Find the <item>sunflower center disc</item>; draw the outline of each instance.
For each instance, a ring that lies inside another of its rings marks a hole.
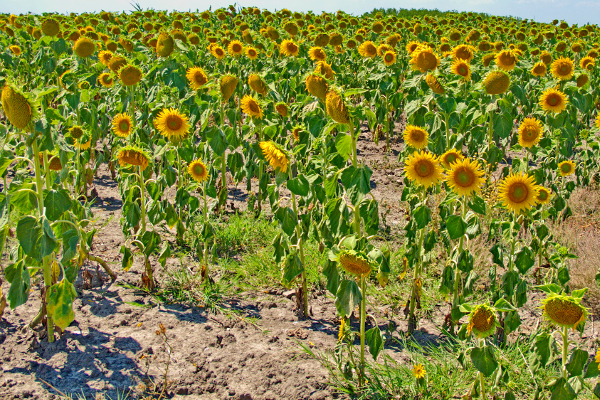
[[[168,127],[173,130],[178,130],[180,127],[180,122],[174,119],[170,119],[167,123]]]
[[[433,171],[433,166],[428,162],[423,161],[419,162],[415,169],[415,170],[420,177],[427,177],[431,175]]]
[[[446,157],[446,163],[449,165],[455,162],[457,159],[456,155],[452,154],[448,154]]]
[[[124,132],[128,131],[129,127],[129,125],[126,121],[122,121],[119,125],[119,129]]]
[[[421,143],[424,139],[424,135],[421,133],[423,132],[415,131],[413,133],[412,131],[411,138],[412,140],[417,143]]]
[[[194,174],[198,175],[199,176],[204,174],[204,168],[200,165],[195,165],[193,168]]]
[[[554,105],[558,104],[558,98],[556,96],[552,96],[548,98],[548,102],[550,105]]]
[[[542,190],[541,189],[538,196],[539,200],[544,201],[548,198],[548,196],[546,192]]]
[[[471,170],[462,169],[458,171],[457,171],[455,176],[455,180],[457,184],[463,187],[468,187],[474,183],[475,177]]]
[[[526,140],[528,141],[532,141],[536,139],[537,137],[537,135],[535,131],[531,130],[525,130],[523,135]]]
[[[563,173],[569,173],[571,169],[570,165],[569,164],[565,164],[561,166],[561,169]]]
[[[511,188],[509,192],[509,196],[512,201],[517,203],[521,203],[522,202],[527,198],[528,194],[528,190],[526,186],[524,184],[520,183],[515,183]]]

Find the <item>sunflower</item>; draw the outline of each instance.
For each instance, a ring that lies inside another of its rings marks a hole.
[[[509,88],[510,84],[510,76],[505,72],[501,70],[498,70],[489,72],[484,80],[483,85],[487,93],[493,95],[501,94],[505,92]]]
[[[123,67],[128,64],[126,59],[123,57],[118,55],[114,55],[110,60],[108,64],[109,69],[115,73],[118,73],[119,69]]]
[[[534,65],[531,70],[531,74],[536,77],[545,76],[547,72],[547,68],[546,64],[540,61],[535,64]]]
[[[159,132],[170,140],[178,141],[186,137],[190,128],[187,116],[172,108],[164,108],[158,115],[154,121],[154,125]]]
[[[595,65],[595,59],[591,57],[587,56],[585,57],[583,57],[580,61],[580,66],[582,69],[591,70],[592,70]]]
[[[186,78],[188,79],[190,86],[194,91],[199,89],[208,82],[208,78],[206,74],[202,68],[198,67],[190,67],[186,73]]]
[[[245,51],[246,56],[252,60],[254,60],[258,57],[258,53],[256,49],[253,47],[250,46],[246,48]]]
[[[396,62],[397,57],[395,52],[392,50],[388,50],[388,51],[384,53],[383,58],[384,64],[387,66],[391,66],[395,64]]]
[[[158,37],[156,44],[156,52],[158,56],[167,58],[173,51],[174,49],[174,40],[172,36],[165,32],[161,32]]]
[[[318,61],[314,72],[321,75],[330,80],[334,78],[335,73],[331,67],[332,66],[325,61]]]
[[[56,20],[52,18],[45,19],[41,26],[41,31],[47,36],[57,36],[60,31],[60,25]]]
[[[277,144],[271,141],[265,141],[258,143],[263,153],[263,155],[267,160],[273,169],[278,169],[284,174],[287,170],[289,160],[287,155],[283,149]]]
[[[268,89],[267,85],[266,84],[258,74],[251,74],[248,78],[248,84],[252,90],[256,92],[261,95],[265,95],[267,93]]]
[[[469,323],[466,330],[470,333],[474,333],[479,338],[484,338],[489,336],[494,333],[497,323],[496,311],[491,307],[482,303],[474,308],[469,315]]]
[[[365,41],[358,47],[358,51],[361,56],[365,58],[375,58],[377,54],[377,48],[373,42],[371,41]]]
[[[562,92],[553,88],[549,88],[542,93],[540,97],[539,103],[542,108],[543,109],[548,112],[560,113],[566,109],[568,101],[566,95]]]
[[[233,40],[228,44],[227,49],[229,54],[235,57],[238,57],[242,55],[244,50],[243,45],[240,41],[236,40]]]
[[[427,131],[423,128],[412,125],[406,125],[405,132],[404,130],[403,136],[406,143],[410,146],[416,149],[422,149],[426,147],[429,135]]]
[[[75,142],[75,146],[76,146],[82,151],[84,151],[90,149],[91,145],[91,138],[86,142],[81,142],[80,140],[76,140]]]
[[[108,50],[103,50],[105,51],[100,51],[98,55],[98,58],[101,63],[108,67],[109,65],[110,60],[113,56],[113,54],[112,52]]]
[[[294,41],[288,39],[284,40],[283,40],[279,47],[280,53],[286,56],[297,56],[299,53],[299,47]]]
[[[119,163],[122,167],[131,166],[139,166],[142,171],[148,167],[150,159],[149,155],[142,149],[138,147],[134,146],[125,146],[118,150],[117,156]]]
[[[360,277],[369,275],[372,271],[372,267],[371,263],[366,256],[353,250],[343,250],[334,258],[342,268],[349,273]]]
[[[429,73],[426,77],[426,82],[433,92],[437,94],[444,94],[445,90],[438,80],[433,74]]]
[[[562,327],[572,328],[574,331],[580,323],[584,322],[588,314],[587,309],[581,305],[581,299],[572,296],[553,293],[542,300],[542,307],[544,311],[544,316],[554,323]]]
[[[433,51],[430,47],[426,46],[419,46],[412,54],[410,62],[414,70],[418,70],[423,73],[432,70],[436,69],[440,63],[440,59]]]
[[[450,165],[450,169],[445,179],[449,187],[453,190],[460,196],[465,196],[467,197],[473,194],[473,192],[479,192],[485,180],[480,177],[484,174],[484,172],[477,161],[472,161],[467,158],[463,158],[456,161]]]
[[[90,39],[86,37],[82,37],[76,41],[73,46],[73,50],[75,54],[79,57],[83,58],[87,58],[91,56],[95,52],[96,48],[94,42]]]
[[[379,56],[383,56],[387,51],[393,50],[392,47],[386,44],[380,44],[377,48],[377,53]]]
[[[540,59],[544,64],[549,65],[551,64],[552,60],[552,55],[547,51],[545,50],[541,52]]]
[[[551,64],[550,69],[552,74],[556,79],[563,80],[568,80],[572,78],[574,74],[574,68],[573,61],[569,58],[562,57],[557,59]]]
[[[141,70],[137,67],[132,65],[128,65],[121,68],[118,73],[121,81],[123,85],[128,86],[133,86],[137,84],[141,79],[143,75]]]
[[[296,142],[300,140],[300,131],[301,133],[304,129],[305,128],[301,125],[297,125],[292,129],[292,133],[291,131],[293,137]]]
[[[438,183],[442,178],[442,173],[438,158],[434,155],[428,152],[422,152],[414,152],[406,161],[404,170],[408,179],[427,188]]]
[[[415,41],[411,41],[406,45],[405,49],[409,55],[413,53],[421,44],[421,43]]]
[[[598,114],[595,120],[595,124],[598,129],[600,129],[600,114]]]
[[[421,364],[416,364],[413,368],[412,372],[413,372],[414,377],[417,379],[422,379],[425,377],[426,373],[426,371],[423,365]]]
[[[114,134],[120,137],[124,138],[128,137],[131,133],[133,124],[132,119],[127,113],[120,113],[115,116],[112,121],[112,130]]]
[[[439,160],[443,167],[450,170],[451,164],[463,159],[464,157],[461,152],[456,149],[452,148],[451,148],[439,157]]]
[[[246,94],[241,101],[241,108],[243,112],[250,116],[255,118],[262,119],[264,116],[263,112],[257,100],[252,97]]]
[[[326,60],[327,55],[322,47],[314,46],[309,49],[309,56],[311,60],[318,61],[322,61]]]
[[[20,47],[15,45],[13,45],[9,46],[10,51],[14,54],[14,55],[19,56],[22,52]]]
[[[328,88],[328,84],[325,78],[314,74],[311,74],[306,77],[305,82],[307,90],[311,95],[323,100],[325,99],[327,94]]]
[[[456,59],[453,63],[451,67],[451,72],[462,77],[466,81],[470,81],[471,79],[471,69],[469,63],[465,60],[460,59]]]
[[[518,213],[529,209],[535,205],[538,192],[534,177],[524,173],[512,173],[502,181],[499,187],[499,195],[504,206],[510,211]]]
[[[75,139],[80,139],[84,134],[85,133],[82,127],[80,126],[73,126],[68,131],[71,137]]]
[[[12,125],[19,129],[32,128],[32,122],[36,114],[36,108],[32,101],[26,97],[23,93],[11,85],[5,85],[1,93],[0,97],[3,110],[6,117]]]
[[[511,50],[503,50],[498,53],[495,57],[495,61],[497,66],[501,69],[506,71],[510,71],[515,68],[517,60],[516,54]]]
[[[564,177],[565,176],[571,175],[575,173],[576,164],[572,161],[571,160],[567,160],[562,162],[558,165],[560,175]]]
[[[544,204],[548,204],[550,202],[551,194],[550,190],[542,186],[537,185],[538,190],[538,194],[536,199],[538,203],[544,205]]]
[[[54,171],[58,171],[62,170],[62,164],[58,155],[56,154],[48,154],[49,161],[48,163],[49,169]],[[41,158],[42,154],[40,154]]]
[[[228,102],[230,98],[234,92],[237,85],[238,81],[236,77],[228,74],[221,77],[220,82],[220,91],[224,102]]]
[[[350,122],[348,109],[343,99],[338,92],[334,90],[330,90],[326,96],[326,111],[329,116],[335,121],[339,123],[346,124]]]
[[[287,104],[282,102],[280,102],[275,105],[276,112],[277,111],[281,117],[287,117],[289,112]]]
[[[519,144],[523,147],[530,148],[538,144],[541,138],[543,133],[543,129],[540,121],[534,118],[525,118],[520,125],[518,130],[519,140]]]
[[[201,183],[208,179],[209,173],[207,166],[199,159],[198,159],[191,162],[188,167],[188,172],[193,179],[198,182]]]
[[[451,53],[454,60],[463,60],[469,63],[473,60],[474,56],[475,50],[474,46],[462,44],[457,46],[453,48]]]
[[[581,73],[583,74],[578,75],[576,79],[577,87],[583,87],[589,80],[589,76],[585,73]]]
[[[225,57],[226,53],[224,49],[220,46],[217,45],[213,46],[212,46],[210,51],[211,53],[216,59],[221,60]]]

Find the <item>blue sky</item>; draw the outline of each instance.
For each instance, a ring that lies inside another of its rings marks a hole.
[[[333,12],[339,9],[351,14],[358,15],[377,7],[427,8],[433,9],[484,12],[494,15],[511,15],[543,22],[549,22],[554,19],[564,20],[571,24],[600,23],[600,0],[437,0],[383,0],[375,1],[353,0],[309,0],[297,1],[275,0],[257,0],[247,1],[243,0],[237,3],[243,6],[253,6],[273,10],[285,7],[293,11],[306,11],[311,10],[317,13],[323,11]],[[19,0],[1,0],[0,5],[0,12],[17,14],[31,12],[35,13],[50,12],[90,12],[103,10],[110,11],[126,11],[133,10],[129,0]],[[199,1],[195,0],[137,0],[143,8],[166,9],[174,9],[182,11],[223,7],[233,3],[231,0]]]

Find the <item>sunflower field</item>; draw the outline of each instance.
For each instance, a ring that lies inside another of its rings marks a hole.
[[[386,346],[386,334],[368,310],[392,282],[404,281],[408,289],[399,300],[407,326],[399,335],[410,338],[421,328],[425,291],[435,291],[445,302],[438,312],[444,339],[461,345],[459,363],[476,369],[467,394],[428,395],[428,370],[421,364],[411,366],[414,398],[566,399],[600,397],[600,354],[578,344],[590,318],[585,287],[571,283],[571,259],[577,257],[559,246],[553,229],[572,216],[571,194],[600,184],[600,69],[600,29],[597,25],[575,26],[556,20],[551,24],[471,13],[410,13],[377,11],[358,17],[341,12],[317,14],[233,7],[199,12],[164,12],[140,9],[130,13],[0,15],[0,176],[0,250],[3,274],[9,289],[1,294],[0,313],[27,303],[39,282],[40,309],[28,327],[43,326],[51,343],[78,317],[72,306],[78,295],[75,285],[84,265],[97,262],[114,282],[121,271],[140,269],[139,288],[151,294],[164,285],[154,273],[172,257],[175,248],[188,248],[204,286],[216,285],[214,272],[219,266],[216,231],[242,186],[248,214],[278,226],[270,247],[281,285],[295,288],[300,318],[310,318],[315,283],[308,276],[318,275],[340,318],[339,341],[333,352],[339,361],[333,373],[345,380],[355,396],[365,396],[378,379],[368,358],[376,361]],[[120,195],[122,235],[119,266],[92,252],[98,231],[93,215],[98,171],[107,170]],[[385,229],[383,202],[371,193],[378,184],[357,143],[365,131],[381,156],[397,161],[401,178],[394,201],[402,205],[402,227],[391,232]],[[530,393],[511,385],[512,377],[500,354],[518,339],[525,305],[543,309],[544,324],[533,336],[527,371],[539,384]],[[316,245],[322,261],[315,271],[307,245]],[[554,368],[557,374],[536,380],[547,368]],[[483,257],[472,246],[487,243]],[[425,282],[433,273],[434,285]]]

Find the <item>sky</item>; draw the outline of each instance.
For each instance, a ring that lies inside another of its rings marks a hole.
[[[278,0],[243,0],[236,5],[245,6],[253,6],[273,11],[284,7],[294,11],[334,12],[340,9],[350,14],[358,15],[376,8],[423,8],[430,9],[484,12],[492,15],[515,16],[541,22],[550,22],[554,19],[564,20],[570,24],[583,25],[587,23],[600,24],[600,0],[437,0],[312,0],[294,1]],[[233,0],[215,0],[211,1],[191,0],[55,0],[0,0],[0,13],[10,13],[17,14],[30,12],[39,14],[45,12],[70,12],[125,11],[133,10],[132,3],[138,3],[143,9],[172,10],[186,11],[198,9],[202,11],[212,6],[213,9],[228,6]]]

